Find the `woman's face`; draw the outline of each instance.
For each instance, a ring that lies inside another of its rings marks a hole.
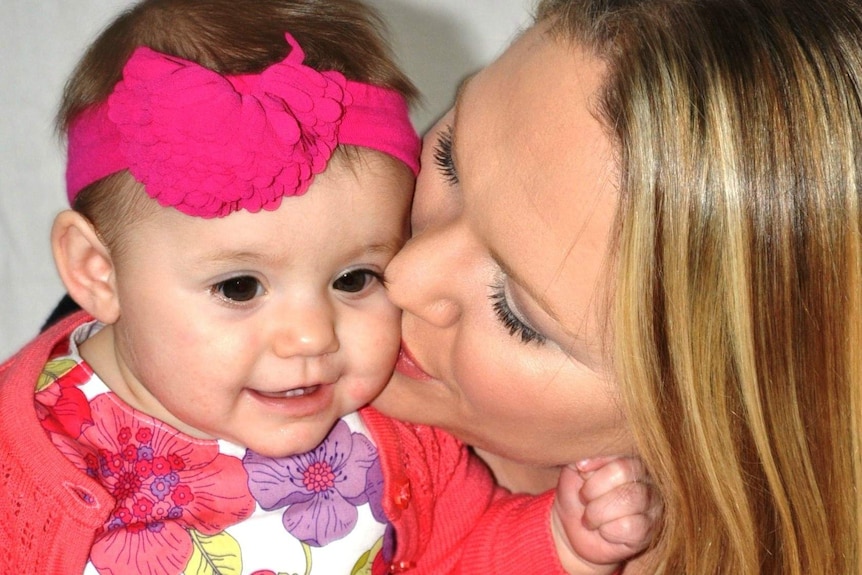
[[[615,203],[615,167],[610,140],[590,110],[603,70],[601,63],[574,46],[549,38],[544,26],[536,26],[515,42],[500,59],[463,85],[454,108],[427,134],[412,215],[413,237],[386,270],[391,297],[403,310],[403,352],[392,381],[375,405],[386,413],[413,422],[440,426],[470,444],[512,460],[549,465],[568,463],[590,456],[631,452],[634,444],[626,429],[615,382],[607,376],[600,333],[607,284],[603,274]]]

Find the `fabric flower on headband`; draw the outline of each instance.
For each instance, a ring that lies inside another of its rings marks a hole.
[[[130,57],[124,77],[109,99],[109,117],[121,131],[123,152],[130,160],[129,171],[161,205],[172,206],[191,215],[224,216],[241,206],[253,212],[277,207],[283,196],[304,194],[311,182],[312,176],[323,171],[337,144],[337,124],[351,98],[345,91],[345,78],[337,72],[318,72],[302,64],[303,51],[294,41],[288,58],[257,75],[223,76],[189,61],[165,56],[147,48],[140,48]]]
[[[392,90],[348,80],[338,71],[318,71],[303,64],[304,53],[290,33],[285,35],[291,50],[287,57],[258,74],[223,76],[196,63],[139,46],[124,66],[123,77],[105,103],[86,109],[70,124],[67,175],[68,196],[71,203],[82,188],[112,173],[126,168],[162,206],[171,206],[187,214],[206,218],[224,216],[241,208],[253,212],[278,208],[282,197],[305,194],[315,175],[323,171],[338,144],[363,146],[382,151],[404,162],[416,175],[420,141],[410,122],[405,99]]]

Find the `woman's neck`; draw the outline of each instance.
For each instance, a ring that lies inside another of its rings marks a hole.
[[[474,447],[474,453],[482,459],[490,469],[498,485],[506,488],[515,493],[538,494],[555,488],[559,477],[560,467],[545,467],[516,462]]]

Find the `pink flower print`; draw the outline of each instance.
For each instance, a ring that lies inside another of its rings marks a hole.
[[[115,478],[113,489],[113,494],[117,500],[127,500],[133,498],[140,490],[143,484],[142,478],[134,472],[125,471],[121,471],[113,474]]]
[[[169,474],[171,471],[171,467],[169,461],[164,457],[155,457],[152,461],[152,473],[158,477],[162,477]]]
[[[132,509],[133,514],[139,519],[144,520],[147,518],[152,510],[153,505],[151,501],[144,497],[136,497],[133,502]]]
[[[346,536],[354,527],[358,517],[357,506],[368,502],[367,487],[369,475],[382,479],[382,475],[369,471],[380,466],[376,449],[364,435],[351,432],[345,421],[339,421],[324,441],[316,448],[308,453],[282,458],[265,457],[248,450],[242,462],[247,470],[250,490],[263,509],[269,510],[286,507],[283,517],[284,528],[298,539],[310,545],[320,547]]]
[[[136,439],[139,443],[144,444],[149,443],[152,439],[152,428],[140,428],[136,433]]]
[[[135,461],[135,473],[140,477],[145,479],[152,474],[152,464],[150,460],[144,459],[139,459]]]
[[[129,442],[131,438],[131,430],[127,427],[120,430],[117,436],[118,441],[122,444],[125,444]]]
[[[62,358],[47,363],[39,379],[39,386],[35,397],[37,412],[43,428],[50,433],[58,433],[78,437],[83,429],[93,423],[89,405],[85,396],[78,386],[90,379],[93,373],[87,364],[78,363],[68,358]]]
[[[192,553],[192,542],[186,530],[192,528],[206,535],[213,535],[250,516],[256,505],[246,486],[243,464],[236,458],[220,454],[216,442],[191,439],[152,418],[121,405],[112,392],[95,397],[90,405],[95,423],[84,432],[78,441],[59,435],[53,437],[55,444],[82,469],[100,481],[115,498],[115,508],[93,545],[90,559],[101,572],[117,575],[145,573],[155,575],[181,573]]]

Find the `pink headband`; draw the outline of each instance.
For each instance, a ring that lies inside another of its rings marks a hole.
[[[223,76],[193,62],[162,54],[143,46],[136,49],[124,67],[122,79],[105,102],[86,109],[70,124],[68,139],[67,191],[70,204],[85,186],[126,168],[152,197],[187,214],[206,218],[223,216],[240,209],[252,211],[277,209],[283,196],[301,195],[307,191],[315,174],[322,173],[337,145],[354,145],[381,151],[405,163],[416,175],[419,165],[420,141],[410,121],[406,100],[395,91],[348,80],[336,71],[319,72],[303,64],[304,53],[290,33],[285,35],[291,50],[287,57],[258,74]]]

